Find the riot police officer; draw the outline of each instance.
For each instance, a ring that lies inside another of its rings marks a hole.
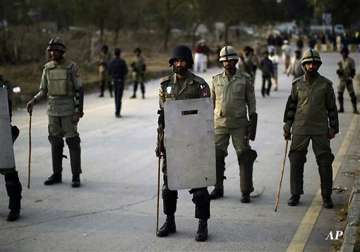
[[[161,237],[167,236],[172,233],[176,232],[176,227],[174,215],[176,211],[178,192],[168,188],[167,183],[166,160],[166,152],[163,143],[163,131],[165,127],[164,112],[164,103],[168,100],[182,100],[206,97],[210,97],[210,91],[207,83],[201,78],[188,71],[193,67],[193,62],[191,50],[186,46],[177,46],[173,51],[172,57],[170,58],[169,63],[173,70],[172,74],[162,79],[159,94],[159,102],[160,106],[158,124],[158,145],[156,151],[157,156],[164,155],[163,169],[164,179],[164,183],[162,191],[163,205],[163,209],[164,213],[167,217],[165,222],[158,232],[156,236]],[[210,217],[210,201],[209,194],[206,187],[204,188],[194,188],[189,191],[193,196],[192,200],[195,204],[195,217],[199,219],[199,226],[195,237],[196,241],[206,241],[208,236],[207,221]]]
[[[339,127],[335,96],[331,81],[319,74],[318,70],[322,63],[319,53],[313,49],[309,49],[303,53],[301,61],[305,74],[297,79],[293,80],[291,94],[288,99],[284,115],[284,138],[292,141],[289,154],[290,166],[290,186],[291,196],[288,202],[289,207],[298,205],[300,199],[300,195],[303,194],[303,175],[308,145],[311,139],[319,171],[321,183],[321,192],[323,200],[323,206],[326,208],[333,208],[333,203],[331,198],[332,190],[332,163],[334,159],[330,146],[330,141],[339,131]]]
[[[249,144],[249,140],[255,140],[256,126],[257,122],[256,103],[254,91],[254,86],[252,82],[252,77],[243,71],[237,70],[235,66],[239,59],[237,52],[232,46],[224,46],[220,52],[220,56],[219,60],[223,65],[225,71],[213,77],[212,84],[212,97],[214,105],[215,131],[216,157],[216,166],[217,180],[216,185],[210,196],[213,200],[222,197],[224,193],[223,186],[225,167],[225,158],[228,154],[227,150],[231,136],[237,155],[240,171],[240,190],[242,194],[241,202],[246,203],[250,203],[250,193],[254,190],[252,174],[253,172],[253,164],[257,156],[256,151],[251,149]]]
[[[10,211],[7,217],[7,221],[16,221],[20,217],[21,201],[22,196],[21,195],[22,190],[22,186],[19,180],[18,173],[14,167],[4,167],[4,169],[0,169],[0,174],[4,175],[6,188],[9,199],[9,206]],[[0,74],[0,89],[7,89],[8,98],[4,101],[8,103],[10,122],[6,125],[11,127],[12,141],[14,142],[17,138],[19,134],[19,130],[16,126],[11,125],[12,109],[12,104],[11,95],[12,91],[10,88],[10,84],[5,81]],[[1,126],[5,127],[5,124]]]
[[[349,51],[347,47],[345,47],[341,49],[342,60],[338,62],[338,66],[337,73],[339,77],[340,81],[339,85],[338,86],[338,96],[339,108],[338,112],[343,114],[344,110],[344,99],[343,97],[345,89],[346,88],[350,96],[352,105],[353,107],[353,113],[357,114],[359,113],[357,109],[357,99],[354,91],[353,82],[352,78],[353,79],[355,75],[355,62],[352,58],[347,55],[349,55]]]
[[[37,103],[41,98],[48,97],[48,114],[49,124],[48,126],[49,134],[48,138],[51,145],[53,173],[44,183],[46,185],[52,185],[62,182],[62,164],[64,143],[63,138],[66,137],[66,142],[69,148],[70,159],[72,174],[72,187],[80,187],[81,161],[81,156],[80,139],[77,127],[79,120],[83,115],[83,90],[81,82],[79,78],[78,67],[75,63],[63,58],[66,48],[63,42],[60,38],[55,38],[50,40],[47,49],[50,55],[50,61],[44,65],[40,86],[40,90],[27,104],[28,113],[32,113],[33,105]]]

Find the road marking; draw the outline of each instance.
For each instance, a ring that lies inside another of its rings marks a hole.
[[[287,249],[287,252],[300,252],[304,251],[306,244],[308,240],[322,208],[321,190],[319,189],[316,194],[311,204],[301,222],[294,236]],[[342,161],[343,161],[348,150],[352,140],[358,123],[359,117],[355,115],[352,119],[350,126],[337,154],[335,159],[333,163],[333,178],[334,180],[341,166]]]

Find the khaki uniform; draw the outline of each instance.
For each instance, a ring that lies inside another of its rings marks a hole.
[[[146,67],[144,59],[141,55],[137,57],[136,56],[136,61],[131,64],[133,72],[132,71],[133,85],[133,94],[134,98],[136,97],[136,93],[138,88],[139,83],[140,85],[140,86],[143,98],[145,95],[145,73]]]
[[[133,61],[133,67],[134,65],[133,72],[133,80],[139,83],[143,83],[145,80],[145,67],[146,69],[144,58],[141,56],[140,55],[134,63]]]
[[[201,78],[188,71],[185,80],[177,80],[175,73],[161,80],[161,86],[159,92],[159,101],[160,109],[163,113],[163,105],[166,100],[181,100],[192,99],[211,96],[208,84]],[[210,200],[207,188],[196,188],[189,191],[193,194],[193,201],[195,204],[195,218],[206,220],[210,217]],[[175,214],[177,201],[178,192],[176,191],[169,190],[167,186],[166,165],[166,157],[165,155],[163,164],[164,182],[162,193],[163,200],[164,214],[172,216]]]
[[[303,194],[303,173],[306,160],[307,149],[311,139],[314,153],[318,164],[321,183],[322,196],[326,198],[330,197],[332,192],[332,164],[334,157],[331,151],[330,144],[330,140],[328,136],[330,128],[336,133],[339,131],[338,126],[338,119],[335,96],[331,81],[318,74],[310,80],[306,80],[304,75],[294,80],[293,83],[290,99],[293,103],[290,107],[290,111],[285,112],[285,116],[284,120],[287,121],[287,127],[292,127],[292,134],[293,136],[290,149],[289,156],[291,168],[290,173],[290,187],[292,195],[299,195]],[[294,117],[293,121],[286,119]]]
[[[98,73],[99,79],[100,81],[104,81],[106,82],[110,81],[110,77],[108,71],[108,65],[111,59],[111,57],[110,53],[104,54],[105,53],[100,53],[100,55],[98,57]]]
[[[102,97],[104,94],[105,86],[108,86],[109,91],[111,98],[112,96],[112,91],[111,76],[109,75],[108,66],[111,60],[111,56],[110,53],[108,53],[104,54],[102,51],[98,57],[98,74],[100,85],[100,96]]]
[[[82,102],[80,97],[81,95],[82,85],[79,78],[78,67],[75,63],[64,59],[59,63],[52,61],[48,62],[44,67],[41,80],[39,93],[35,97],[36,101],[45,96],[48,97],[48,111],[49,122],[48,127],[49,135],[49,139],[52,149],[52,157],[54,174],[60,174],[62,171],[62,163],[64,142],[62,138],[65,137],[69,148],[71,163],[72,173],[76,175],[81,173],[80,154],[80,139],[77,127],[78,122],[74,120],[74,114],[82,114]]]
[[[240,69],[244,72],[248,74],[251,78],[251,82],[254,86],[256,73],[257,65],[257,64],[255,56],[251,55],[249,56],[244,56],[243,64],[240,65]]]
[[[237,154],[240,168],[240,177],[241,193],[248,194],[253,191],[252,174],[252,164],[256,157],[256,152],[252,150],[249,144],[248,133],[248,129],[249,123],[248,116],[256,112],[256,105],[254,87],[250,76],[242,71],[238,70],[235,75],[229,79],[224,72],[213,77],[212,84],[212,97],[214,104],[215,132],[216,153],[217,167],[217,184],[222,182],[225,166],[224,160],[228,153],[227,150],[230,136]]]
[[[49,131],[49,135],[52,136],[66,137],[68,138],[78,136],[77,127],[77,123],[73,121],[73,115],[79,112],[78,104],[76,104],[76,99],[74,99],[76,90],[79,90],[82,86],[79,78],[78,67],[75,63],[64,60],[59,65],[55,61],[51,61],[46,64],[43,71],[40,86],[40,93],[34,98],[38,99],[42,96],[48,96],[48,101]]]
[[[340,81],[338,87],[338,92],[344,92],[346,87],[350,95],[351,94],[354,93],[354,90],[352,81],[353,77],[352,72],[354,71],[355,73],[355,61],[350,57],[345,58],[347,59],[343,59],[340,61],[338,63],[339,70],[341,74],[339,75]]]

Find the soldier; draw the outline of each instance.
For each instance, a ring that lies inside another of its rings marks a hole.
[[[247,45],[244,49],[244,53],[243,57],[241,54],[240,58],[242,63],[240,66],[244,72],[251,76],[252,83],[254,86],[257,67],[256,57],[254,55],[254,49],[248,46]]]
[[[225,158],[228,154],[227,150],[231,136],[237,155],[240,171],[240,190],[242,194],[241,203],[250,203],[250,193],[254,190],[252,177],[253,169],[253,164],[257,156],[256,151],[252,150],[249,144],[249,140],[255,140],[256,126],[257,122],[256,103],[254,89],[250,76],[241,70],[236,70],[235,66],[239,58],[235,50],[232,46],[224,46],[220,52],[220,56],[219,61],[223,63],[224,72],[214,76],[212,82],[212,97],[214,105],[215,129],[216,159],[216,173],[217,181],[214,189],[210,195],[211,199],[216,199],[224,196],[223,184],[225,167]]]
[[[175,216],[178,192],[169,189],[167,185],[166,154],[163,142],[163,131],[165,126],[164,113],[164,103],[168,100],[182,100],[206,97],[210,97],[210,91],[207,83],[201,78],[193,74],[189,70],[193,67],[193,62],[191,50],[185,46],[177,46],[174,50],[169,62],[173,69],[173,73],[169,76],[162,79],[159,95],[160,110],[158,111],[159,117],[158,122],[159,126],[158,131],[158,144],[156,150],[156,154],[159,158],[160,155],[164,156],[163,169],[164,179],[164,183],[162,191],[163,205],[163,209],[164,213],[167,217],[165,222],[156,235],[159,237],[164,237],[176,232]],[[210,200],[208,191],[206,187],[202,188],[194,188],[190,190],[190,193],[194,195],[192,200],[195,204],[195,218],[199,218],[199,226],[195,237],[196,241],[206,241],[208,236],[207,221],[210,217]]]
[[[339,108],[338,112],[343,114],[344,110],[344,100],[343,96],[345,89],[346,88],[351,98],[351,102],[353,107],[353,113],[358,114],[359,114],[358,110],[357,109],[357,99],[354,90],[352,78],[353,79],[355,75],[355,62],[352,58],[347,55],[349,55],[349,51],[347,47],[344,47],[341,51],[342,56],[343,58],[342,60],[338,62],[338,67],[339,67],[337,71],[338,77],[339,75],[340,82],[338,86],[338,96]]]
[[[104,92],[106,84],[107,85],[109,90],[110,96],[110,97],[114,96],[112,94],[112,86],[109,78],[108,65],[110,61],[111,57],[111,54],[109,53],[109,49],[107,45],[103,45],[99,56],[98,59],[98,72],[100,84],[100,93],[99,97],[104,97]]]
[[[269,59],[269,55],[268,51],[265,51],[264,56],[260,63],[260,68],[262,72],[262,84],[261,93],[264,98],[266,94],[267,96],[271,95],[270,94],[272,83],[272,78],[274,75],[274,69],[272,61]],[[267,82],[267,87],[266,85]]]
[[[110,62],[109,67],[109,73],[112,78],[113,86],[114,84],[115,98],[115,115],[118,119],[119,118],[121,117],[120,113],[121,107],[121,102],[124,88],[124,84],[128,70],[126,62],[121,58],[121,49],[117,48],[115,48],[114,52],[115,58]]]
[[[290,140],[293,134],[289,155],[290,165],[290,186],[291,196],[288,202],[289,207],[298,205],[300,199],[300,195],[303,194],[303,174],[308,145],[311,139],[319,171],[321,183],[321,190],[324,208],[333,208],[333,203],[331,198],[332,188],[332,163],[334,159],[330,146],[330,141],[339,131],[338,116],[334,91],[332,86],[332,82],[318,73],[318,69],[322,63],[319,53],[313,49],[309,49],[304,52],[301,62],[306,74],[294,80],[293,79],[291,94],[288,99],[284,115],[284,138]]]
[[[12,167],[2,167],[5,169],[0,169],[0,174],[4,175],[6,188],[9,199],[9,207],[10,211],[7,217],[7,221],[15,221],[20,218],[21,200],[22,196],[21,195],[22,190],[22,186],[19,180],[18,173],[16,170],[15,165]],[[10,88],[10,84],[5,81],[0,74],[0,89],[7,89],[7,101],[8,109],[9,114],[6,117],[8,118],[4,120],[10,119],[7,125],[11,127],[12,143],[16,140],[19,134],[19,130],[16,126],[12,125],[11,126],[12,109],[11,94],[12,90]],[[5,131],[4,128],[1,128],[3,135]],[[5,103],[6,101],[6,95],[5,97]],[[2,125],[3,127],[6,123]],[[4,150],[1,151],[4,152]]]
[[[48,102],[49,136],[48,138],[51,145],[53,173],[44,183],[46,185],[52,185],[62,182],[62,168],[63,150],[64,144],[63,137],[66,137],[66,142],[69,148],[72,174],[72,187],[80,187],[81,161],[81,156],[80,139],[77,127],[79,120],[83,115],[83,90],[81,82],[79,78],[78,67],[75,63],[64,58],[66,47],[60,38],[55,38],[50,40],[47,49],[50,55],[50,61],[44,65],[40,86],[40,90],[27,104],[28,113],[32,113],[34,104],[38,103],[43,97],[48,97]]]
[[[142,94],[142,98],[145,99],[145,87],[144,83],[145,81],[145,77],[146,65],[143,57],[141,54],[141,49],[139,48],[135,48],[134,52],[136,56],[136,61],[131,64],[132,69],[133,73],[132,72],[133,78],[133,95],[130,97],[131,99],[136,98],[136,94],[138,86],[139,83],[140,85]]]
[[[299,50],[295,50],[295,56],[292,62],[286,72],[289,77],[290,74],[294,76],[292,77],[295,79],[303,75],[304,73],[304,71],[301,65],[301,53]]]

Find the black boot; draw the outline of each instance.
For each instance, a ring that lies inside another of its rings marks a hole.
[[[77,175],[73,175],[72,180],[72,186],[73,188],[77,188],[81,186],[80,180],[80,176],[78,173]]]
[[[250,203],[250,193],[254,191],[253,182],[253,165],[257,157],[257,154],[255,150],[250,149],[243,152],[239,155],[238,156],[238,160],[240,171],[240,190],[242,195],[241,200],[242,203]]]
[[[351,93],[353,94],[350,94],[351,98],[351,102],[353,107],[353,113],[355,114],[359,114],[359,112],[357,108],[357,99],[355,93]]]
[[[210,199],[212,200],[222,198],[224,195],[224,191],[223,186],[218,186],[216,185],[212,192],[210,194]]]
[[[338,111],[339,113],[343,113],[344,111],[344,101],[343,94],[342,92],[338,92],[338,97],[339,107]]]
[[[22,196],[21,198],[22,187],[18,177],[18,175],[16,171],[12,172],[14,173],[6,174],[5,177],[6,187],[7,193],[9,197],[9,207],[10,211],[7,218],[7,221],[15,221],[20,218],[21,200]]]
[[[132,94],[134,95],[130,96],[130,99],[135,99],[136,98],[136,94]]]
[[[241,202],[244,203],[250,203],[251,199],[250,201],[250,194],[246,193],[243,193],[242,195]]]
[[[291,206],[297,206],[299,204],[300,196],[301,195],[293,195],[289,198],[288,203],[288,205]]]
[[[158,229],[157,236],[160,237],[165,237],[172,233],[175,233],[176,231],[176,227],[175,220],[174,216],[172,216],[168,215],[165,222],[159,230]]]
[[[198,229],[196,234],[195,239],[196,241],[201,242],[206,241],[208,239],[208,235],[207,220],[199,219]]]
[[[328,197],[323,197],[323,207],[328,209],[332,209],[334,206],[331,198],[330,196]]]
[[[61,176],[62,171],[62,167],[63,151],[64,143],[62,137],[50,136],[48,138],[51,145],[52,161],[53,174],[44,182],[44,185],[51,185],[59,183],[63,182],[62,181],[62,174]]]
[[[72,181],[72,187],[80,187],[80,175],[82,171],[81,170],[81,150],[80,143],[81,141],[79,136],[75,136],[75,137],[68,138],[67,137],[66,142],[69,148],[70,160],[71,168],[73,176]]]
[[[225,178],[224,176],[225,166],[225,161],[226,153],[218,149],[216,151],[216,183],[215,187],[211,193],[210,194],[210,199],[215,199],[222,198],[224,195],[224,191],[223,182]]]
[[[44,185],[50,185],[62,183],[62,174],[60,173],[55,173],[51,175],[44,183]]]

